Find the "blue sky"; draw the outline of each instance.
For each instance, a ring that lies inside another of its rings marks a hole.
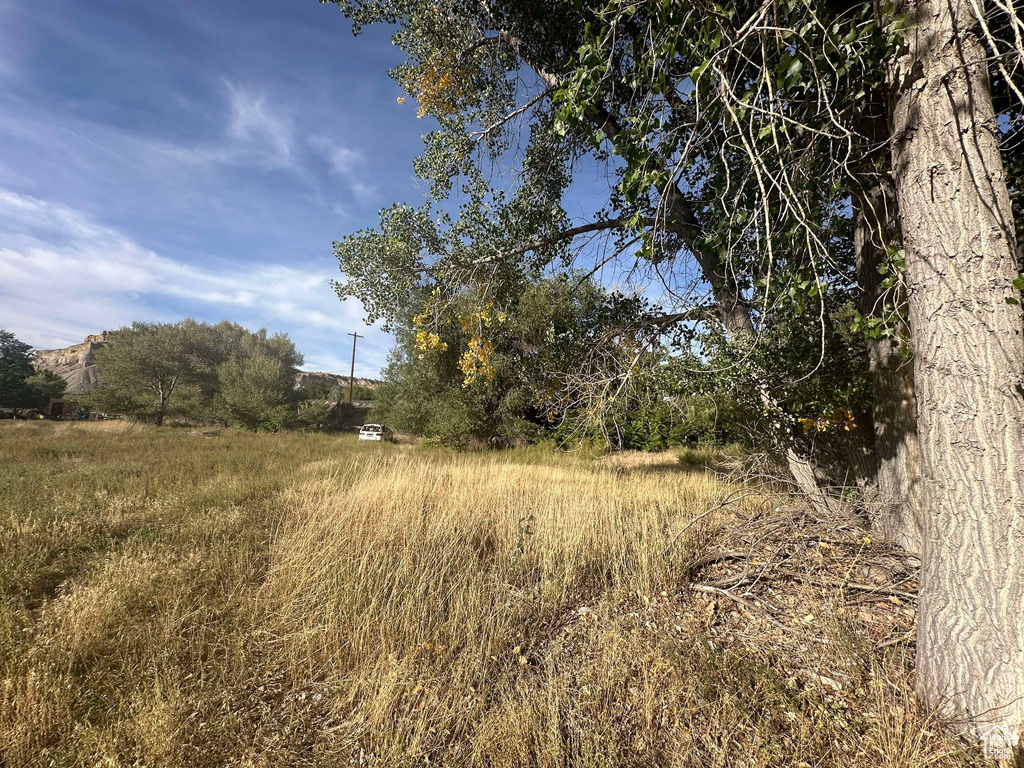
[[[366,327],[357,301],[339,302],[328,284],[338,273],[331,242],[357,229],[375,225],[379,207],[399,201],[419,204],[423,192],[412,176],[412,160],[429,125],[415,118],[415,104],[398,105],[400,90],[385,73],[402,58],[383,29],[368,29],[357,39],[337,7],[308,0],[184,0],[174,3],[125,0],[0,0],[0,325],[39,349],[68,345],[90,334],[139,320],[224,319],[289,333],[306,357],[306,369],[348,372],[351,330],[368,336],[360,345],[356,374],[377,375],[392,342],[380,329]]]

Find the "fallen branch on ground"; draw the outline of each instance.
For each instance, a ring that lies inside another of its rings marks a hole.
[[[764,619],[774,626],[784,631],[791,631],[791,628],[774,619],[766,610],[761,608],[750,601],[727,590],[709,585],[699,584],[691,584],[690,587],[694,590],[726,597],[742,605],[752,611],[760,613]]]

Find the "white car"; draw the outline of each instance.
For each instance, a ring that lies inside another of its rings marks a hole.
[[[393,433],[386,426],[379,424],[366,424],[361,427],[359,433],[359,440],[382,441],[393,441]]]

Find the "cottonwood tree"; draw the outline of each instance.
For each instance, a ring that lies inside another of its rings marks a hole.
[[[883,503],[874,520],[889,536],[922,551],[918,687],[925,701],[978,732],[995,723],[1018,733],[1024,701],[1024,616],[1018,609],[1024,588],[1024,446],[1024,358],[1016,230],[1005,170],[1019,165],[1005,139],[1020,121],[1021,22],[1011,4],[910,2],[897,9],[864,3],[750,2],[546,4],[495,2],[342,2],[355,23],[398,23],[395,40],[408,57],[392,74],[437,124],[416,167],[435,200],[446,200],[459,180],[463,203],[457,217],[400,207],[385,211],[379,231],[360,233],[335,245],[346,279],[341,288],[381,315],[426,282],[444,295],[470,283],[500,302],[524,272],[569,266],[583,252],[598,270],[622,258],[631,264],[616,276],[656,284],[670,311],[651,313],[652,339],[664,338],[666,317],[718,340],[732,364],[718,373],[743,379],[777,429],[774,439],[813,502],[829,507],[795,429],[801,414],[788,407],[790,390],[833,359],[837,295],[845,290],[862,305],[853,327],[865,333],[874,400],[875,478]],[[583,223],[567,217],[562,200],[583,163],[603,162],[608,180],[607,200]],[[772,333],[786,300],[802,307],[806,336],[819,339],[815,354],[792,358],[773,354]],[[1014,105],[997,121],[992,100]],[[850,239],[849,260],[836,245]]]
[[[294,368],[289,368],[281,359],[259,352],[251,356],[232,358],[221,364],[216,370],[219,387],[218,402],[223,404],[224,416],[231,422],[248,429],[262,431],[273,431],[282,429],[295,412],[293,405],[296,401]]]
[[[1024,709],[1024,476],[1024,323],[1020,302],[1020,267],[1013,216],[990,85],[990,63],[994,61],[1005,87],[1020,93],[1007,67],[1019,67],[1021,21],[1011,5],[994,4],[1008,13],[999,21],[1015,35],[1016,49],[1001,49],[981,4],[956,0],[907,2],[904,42],[890,72],[892,88],[892,170],[902,226],[910,323],[914,339],[914,378],[918,403],[921,461],[923,541],[918,640],[918,688],[923,697],[952,717],[971,719],[979,729],[991,724],[1007,726],[1017,739]]]
[[[524,282],[501,308],[469,287],[460,297],[443,297],[428,290],[421,293],[413,306],[391,313],[396,342],[375,406],[374,416],[393,426],[453,444],[477,443],[506,446],[553,432],[565,422],[565,409],[582,407],[567,373],[604,363],[608,358],[597,351],[613,351],[615,360],[625,359],[630,327],[644,313],[645,303],[637,297],[626,297],[600,287],[584,274],[568,272],[551,278]],[[579,418],[581,430],[565,429],[560,435],[567,440],[596,431],[607,437],[606,407],[595,403]],[[610,375],[605,382],[611,388],[619,383]]]
[[[99,370],[100,382],[88,398],[91,406],[100,410],[131,414],[144,414],[153,418],[157,426],[161,426],[181,390],[196,383],[201,375],[202,367],[188,349],[180,327],[176,324],[135,322],[129,327],[122,328],[109,334],[107,344],[95,352],[95,360]]]
[[[91,406],[100,410],[151,417],[160,426],[171,412],[197,420],[233,423],[249,428],[266,428],[281,425],[283,413],[292,401],[296,370],[303,360],[286,334],[268,335],[265,329],[254,332],[227,320],[213,325],[187,319],[177,323],[137,323],[111,333],[107,343],[95,353],[101,382],[87,397]]]
[[[875,346],[876,415],[887,407],[896,418],[875,421],[899,434],[905,454],[890,465],[908,492],[901,510],[887,522],[912,541],[920,524],[923,569],[918,644],[918,688],[924,700],[955,721],[966,721],[979,733],[994,723],[1018,733],[1024,702],[1024,620],[1018,609],[1024,591],[1024,393],[1020,384],[1024,363],[1018,253],[1003,154],[1013,154],[1012,143],[1001,147],[990,82],[1019,97],[1020,21],[1010,5],[994,21],[971,2],[907,2],[897,13],[855,4],[846,15],[826,16],[798,3],[781,6],[796,17],[767,4],[755,7],[733,25],[714,24],[723,44],[706,59],[711,80],[696,72],[694,95],[707,117],[719,103],[721,120],[747,152],[758,186],[756,201],[768,230],[773,188],[798,229],[808,234],[808,252],[822,263],[827,254],[815,252],[813,235],[818,221],[801,206],[800,185],[792,183],[802,165],[827,177],[846,173],[858,220],[862,291],[867,302],[884,303],[872,328],[888,327],[889,337],[910,331],[914,356],[912,386],[906,382],[906,366],[887,381],[881,375],[893,353]],[[874,29],[880,33],[879,44],[830,58],[819,54],[855,44]],[[874,285],[867,279],[872,263],[900,278],[886,286]],[[781,92],[777,61],[797,78],[794,96]],[[824,163],[812,157],[816,145],[834,146]],[[746,62],[758,65],[763,74],[747,79],[743,74]],[[1019,102],[1002,117],[1009,123],[1019,119]],[[903,406],[916,402],[916,424],[911,423]],[[891,103],[879,105],[878,91],[885,90]],[[880,259],[879,245],[891,256],[889,265]],[[886,300],[878,288],[896,288]]]

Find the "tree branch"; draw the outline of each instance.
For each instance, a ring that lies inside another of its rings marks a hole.
[[[481,38],[459,53],[456,58],[457,64],[461,66],[465,59],[474,52],[484,47],[506,42],[499,34],[498,36],[486,37]]]
[[[721,320],[711,307],[695,307],[688,310],[676,313],[652,315],[642,318],[641,322],[644,326],[658,328],[663,330],[669,326],[688,321],[694,321]]]
[[[671,221],[661,221],[662,225],[679,235],[696,260],[712,290],[720,307],[720,313],[728,331],[735,337],[752,336],[755,330],[749,311],[741,302],[736,288],[730,283],[719,255],[701,243],[702,229],[692,207],[676,182],[661,192],[666,213],[671,216]],[[521,39],[501,30],[495,40],[507,42],[523,62],[532,68],[549,89],[556,89],[560,84],[559,78],[546,70],[524,53]],[[588,112],[588,117],[613,143],[622,132],[622,128],[611,111],[599,104],[593,104]]]
[[[505,252],[501,255],[518,255],[566,240],[572,239],[582,234],[613,229],[619,229],[624,228],[631,223],[632,219],[622,218],[604,220],[581,225],[533,241],[520,248]],[[642,222],[644,226],[654,226],[654,219],[644,218]]]
[[[481,258],[471,262],[471,266],[479,266],[498,262],[510,256],[519,255],[564,241],[573,239],[579,235],[613,229],[623,229],[633,220],[625,217],[584,224],[532,241],[520,247],[500,252],[494,255]],[[435,271],[435,266],[415,270],[419,273],[428,274]],[[653,226],[655,220],[647,218],[642,220],[643,226]]]
[[[477,142],[482,140],[491,133],[525,112],[533,106],[552,93],[552,88],[547,88],[541,93],[519,108],[510,113],[503,118],[484,129],[472,132],[469,134]]]

